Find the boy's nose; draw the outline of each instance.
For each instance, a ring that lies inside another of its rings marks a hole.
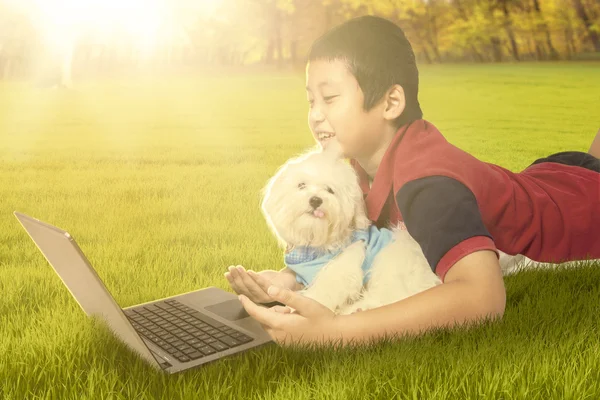
[[[319,107],[315,106],[313,106],[310,111],[309,114],[309,120],[312,124],[324,121],[324,116]]]
[[[309,204],[315,209],[320,206],[323,202],[321,198],[316,196],[310,197]]]

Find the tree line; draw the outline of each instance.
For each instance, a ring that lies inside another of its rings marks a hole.
[[[68,41],[57,47],[48,46],[46,34],[22,8],[18,9],[6,0],[0,0],[0,79],[50,75],[69,81],[72,74],[96,74],[142,67],[168,68],[199,65],[252,65],[301,66],[312,41],[331,27],[347,19],[366,14],[385,16],[403,28],[412,44],[420,63],[533,61],[598,59],[600,54],[600,0],[376,0],[368,1],[344,0],[220,0],[218,11],[212,15],[204,15],[190,6],[194,0],[169,0],[171,18],[162,25],[151,49],[143,49],[135,39],[116,31],[101,35],[91,31],[74,32]]]

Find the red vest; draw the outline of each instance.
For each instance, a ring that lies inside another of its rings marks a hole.
[[[478,203],[484,224],[494,239],[497,248],[509,254],[522,254],[534,260],[544,262],[557,262],[600,258],[600,174],[585,168],[549,162],[533,165],[517,174],[499,166],[481,161],[449,143],[431,123],[424,120],[417,120],[411,124],[401,127],[389,146],[380,164],[370,190],[367,175],[357,162],[351,161],[360,178],[361,187],[366,196],[366,204],[369,218],[380,225],[384,222],[393,224],[403,220],[394,197],[406,182],[429,176],[444,176],[456,179],[472,191]]]

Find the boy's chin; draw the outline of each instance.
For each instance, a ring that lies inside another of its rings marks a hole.
[[[333,137],[328,139],[322,140],[318,140],[319,145],[324,149],[330,147],[330,145],[339,146],[339,144],[336,139],[337,138]]]
[[[320,147],[322,151],[331,153],[335,155],[340,157],[345,156],[345,154],[340,144],[334,136],[333,138],[327,139],[323,141],[318,142]]]

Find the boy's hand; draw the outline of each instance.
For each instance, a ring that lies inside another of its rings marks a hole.
[[[293,290],[295,285],[295,278],[293,282],[285,278],[282,273],[272,270],[268,270],[257,273],[250,270],[246,271],[241,265],[236,266],[230,266],[225,276],[229,282],[232,288],[238,295],[243,294],[254,302],[259,303],[268,303],[276,301],[267,292],[268,287],[272,285],[276,285],[288,288]]]

